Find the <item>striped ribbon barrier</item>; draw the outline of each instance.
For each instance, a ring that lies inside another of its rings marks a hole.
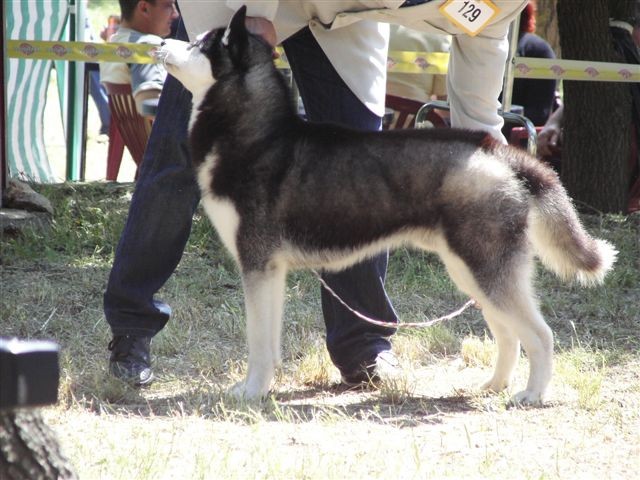
[[[153,63],[155,59],[151,55],[156,46],[141,44],[115,43],[64,42],[9,40],[7,44],[7,54],[9,58],[32,59],[47,59],[73,61],[96,62]],[[551,59],[516,57],[512,60],[514,68],[514,75],[518,78],[592,81],[619,82],[640,82],[640,65],[558,59]],[[449,53],[426,52],[389,51],[387,63],[388,71],[400,73],[429,74],[447,74]],[[285,69],[288,65],[283,50],[279,47],[280,58],[276,60],[276,66]]]
[[[7,54],[9,58],[28,59],[36,59],[93,62],[156,63],[151,54],[157,47],[152,45],[144,44],[116,43],[105,43],[49,41],[7,40]]]
[[[602,62],[521,57],[514,57],[512,61],[514,68],[514,77],[519,78],[568,80],[623,82],[640,82],[640,65]],[[447,73],[448,54],[444,53],[410,52],[390,51],[388,55],[387,67],[389,72],[443,74]]]

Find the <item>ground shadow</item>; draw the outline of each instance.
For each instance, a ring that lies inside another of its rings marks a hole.
[[[265,421],[304,423],[326,419],[331,417],[408,427],[428,423],[440,423],[445,416],[472,411],[486,411],[487,407],[474,395],[458,391],[448,396],[435,397],[413,394],[391,394],[375,389],[349,388],[341,384],[336,384],[325,387],[310,386],[283,392],[277,392],[261,402],[242,402],[232,399],[220,389],[211,389],[210,385],[168,395],[155,395],[148,390],[125,387],[125,394],[118,399],[108,398],[95,398],[94,409],[116,413],[148,417],[183,415],[197,415],[214,420],[228,420],[250,423]]]

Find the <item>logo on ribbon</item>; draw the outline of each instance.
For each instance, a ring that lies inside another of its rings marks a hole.
[[[61,57],[65,56],[67,54],[68,50],[68,49],[64,47],[65,46],[59,44],[55,44],[51,49],[51,50],[56,56]]]
[[[414,62],[415,65],[424,70],[425,70],[431,65],[425,58],[421,57],[417,57]]]
[[[36,50],[34,46],[32,44],[24,42],[26,43],[20,43],[18,50],[23,54],[28,56],[33,54]]]
[[[99,55],[99,51],[95,46],[91,45],[86,45],[82,50],[86,56],[91,57],[89,58],[94,58]]]
[[[627,69],[622,69],[618,71],[618,74],[626,80],[628,80],[633,76],[632,72]]]
[[[586,74],[593,78],[597,77],[600,73],[595,67],[589,67],[584,70]]]
[[[119,46],[116,51],[116,55],[120,56],[122,58],[128,58],[132,56],[132,51],[128,48],[123,46]]]

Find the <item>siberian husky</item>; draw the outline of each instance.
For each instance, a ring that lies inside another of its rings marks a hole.
[[[495,393],[509,387],[522,344],[531,362],[527,387],[512,398],[514,404],[541,404],[552,374],[553,336],[536,303],[531,280],[534,254],[560,277],[587,285],[601,282],[615,261],[616,251],[607,241],[592,238],[585,230],[555,172],[524,152],[498,143],[484,132],[444,129],[361,132],[330,124],[305,122],[296,115],[285,81],[274,66],[270,47],[245,29],[245,8],[238,10],[226,29],[211,30],[192,43],[167,40],[157,54],[167,68],[194,95],[190,127],[190,147],[205,210],[241,271],[245,298],[249,354],[247,378],[233,388],[233,394],[250,399],[266,395],[280,360],[280,338],[286,275],[289,269],[310,268],[337,271],[386,249],[406,245],[438,253],[457,288],[478,301],[499,349],[495,372],[483,387]]]

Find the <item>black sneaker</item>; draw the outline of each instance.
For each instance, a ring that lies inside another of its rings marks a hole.
[[[386,350],[377,354],[376,358],[371,364],[364,366],[353,372],[346,373],[342,373],[341,378],[342,383],[350,387],[358,387],[375,386],[382,381],[396,379],[400,374],[399,363],[394,353],[390,350]]]
[[[109,370],[110,374],[123,381],[134,386],[142,386],[150,384],[154,378],[153,372],[151,368],[150,357],[150,347],[151,337],[145,336],[122,335],[114,337],[109,343],[108,348],[111,352],[109,363]]]

